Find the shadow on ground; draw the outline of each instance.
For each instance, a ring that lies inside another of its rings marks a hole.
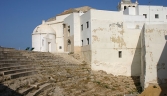
[[[13,90],[6,86],[2,84],[0,84],[0,96],[24,96],[19,93]]]

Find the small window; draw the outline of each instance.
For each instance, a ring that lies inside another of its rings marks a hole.
[[[167,16],[166,14],[166,18],[167,20]]]
[[[89,27],[89,22],[86,22],[87,26],[88,29]]]
[[[147,18],[147,14],[143,14],[143,17],[144,15],[146,19]]]
[[[87,38],[87,42],[89,46],[89,38]]]
[[[68,36],[70,36],[70,26],[68,26]]]
[[[83,47],[83,40],[81,40],[82,44]]]
[[[71,42],[68,38],[67,44],[70,45],[71,45]]]
[[[119,58],[122,58],[122,51],[120,51],[118,52]]]
[[[134,5],[133,7],[135,7]]]
[[[159,18],[159,15],[157,14],[155,14],[155,18]]]
[[[66,26],[66,24],[63,24],[63,28],[67,27]]]
[[[70,32],[70,26],[68,26],[68,32]]]
[[[62,49],[62,46],[59,46],[59,49]]]
[[[81,31],[83,31],[83,23],[81,26]]]
[[[128,7],[124,6],[124,10]]]

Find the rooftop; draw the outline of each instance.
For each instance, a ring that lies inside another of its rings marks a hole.
[[[80,11],[84,12],[84,13],[90,10],[91,9],[95,9],[88,6],[82,6],[84,7],[75,8],[71,8],[67,10],[66,10],[63,12],[59,14],[54,17],[48,19],[47,22],[51,21],[56,20],[56,16],[59,16],[68,14],[76,12],[76,13]]]

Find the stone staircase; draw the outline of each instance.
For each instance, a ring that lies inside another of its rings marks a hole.
[[[27,59],[27,57],[23,56],[22,55],[19,51],[12,49],[14,50],[1,50],[6,48],[1,48],[0,53],[0,77],[1,75],[0,80],[0,82],[4,82],[3,81],[17,78],[21,77],[26,76],[37,73],[38,72],[34,69],[36,68],[34,67],[32,62],[34,62],[30,59]]]
[[[0,83],[1,81],[0,90],[0,96],[10,96],[8,95],[17,96],[124,96],[124,94],[138,94],[138,91],[141,90],[140,84],[139,81],[139,77],[114,76],[111,74],[106,74],[105,72],[101,71],[95,72],[90,69],[90,65],[77,60],[77,57],[74,58],[74,57],[67,54],[54,54],[43,52],[20,51],[13,49],[9,50],[5,49],[0,49]]]

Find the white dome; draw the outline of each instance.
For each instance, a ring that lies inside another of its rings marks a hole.
[[[40,34],[38,33],[46,34],[50,34],[48,33],[52,34],[56,34],[56,32],[53,28],[48,25],[44,24],[38,26],[34,29],[33,34]]]

